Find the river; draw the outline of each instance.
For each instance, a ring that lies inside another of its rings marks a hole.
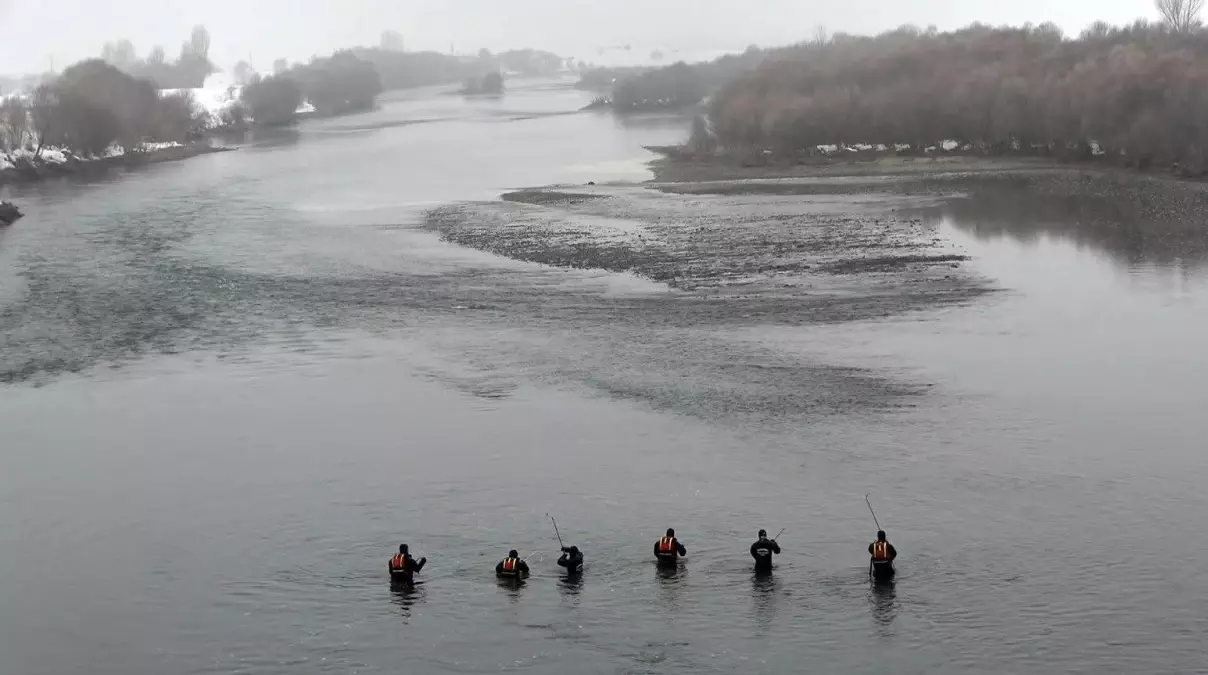
[[[1198,536],[1207,500],[1208,284],[1202,239],[1154,239],[1137,223],[1088,232],[1077,215],[999,217],[974,205],[929,204],[925,221],[943,245],[971,256],[962,271],[986,287],[950,301],[829,321],[784,321],[792,292],[708,295],[628,272],[546,266],[444,242],[425,219],[428,210],[531,186],[646,180],[644,145],[678,141],[685,122],[655,115],[620,123],[607,114],[572,114],[588,95],[550,83],[528,83],[495,101],[417,92],[388,95],[376,113],[314,122],[239,149],[82,183],[46,183],[10,193],[28,216],[0,234],[0,672],[27,675],[202,673],[969,673],[1193,672],[1202,669],[1208,542]],[[869,588],[865,548],[874,533],[865,493],[901,554],[894,588]],[[391,590],[384,565],[400,541],[430,560],[415,591]],[[758,528],[786,529],[773,580],[753,579],[747,549]],[[655,573],[650,546],[671,525],[690,551],[687,565],[672,577]],[[561,581],[549,514],[588,557],[582,581]],[[532,556],[533,576],[519,591],[497,585],[492,567],[513,546]],[[703,202],[676,195],[684,210]]]

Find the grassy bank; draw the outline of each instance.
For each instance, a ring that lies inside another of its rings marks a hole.
[[[22,155],[5,162],[12,165],[0,170],[0,185],[36,182],[53,178],[95,175],[116,168],[134,168],[158,163],[182,160],[200,155],[233,150],[234,148],[211,145],[205,142],[128,152],[114,156],[95,158],[82,158],[68,152],[58,151],[51,155],[37,158]]]

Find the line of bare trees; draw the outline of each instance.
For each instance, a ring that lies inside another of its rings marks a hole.
[[[46,147],[62,147],[84,157],[102,155],[114,145],[128,151],[137,149],[147,142],[183,142],[195,138],[201,131],[203,123],[191,97],[187,92],[162,96],[150,80],[133,77],[98,58],[78,63],[66,69],[55,79],[38,87],[27,99],[11,98],[0,105],[0,151],[31,149],[38,157]]]
[[[161,89],[199,88],[203,85],[205,78],[217,70],[208,57],[212,40],[207,29],[200,25],[193,28],[189,39],[183,42],[178,58],[174,61],[169,61],[163,46],[155,45],[144,58],[140,58],[132,42],[125,39],[107,43],[102,47],[101,60],[135,77],[151,80]]]
[[[839,36],[772,51],[759,67],[730,81],[712,98],[708,115],[714,140],[731,151],[770,149],[778,153],[808,153],[817,146],[839,143],[909,143],[917,147],[949,138],[990,152],[1029,151],[1100,155],[1140,166],[1176,162],[1188,175],[1208,174],[1208,34],[1197,19],[1206,0],[1156,0],[1164,20],[1158,24],[1142,20],[1120,28],[1097,22],[1075,39],[1066,39],[1055,25],[997,28],[977,24],[951,33],[906,27],[874,37]]]
[[[372,62],[360,58],[349,50],[341,50],[326,58],[315,57],[309,64],[286,68],[269,77],[251,76],[241,91],[241,102],[256,123],[270,126],[291,124],[297,119],[296,112],[303,101],[308,101],[318,115],[329,116],[369,110],[376,106],[376,97],[383,91],[382,78]]]
[[[681,62],[658,68],[646,67],[590,68],[583,72],[577,88],[610,91],[612,97],[599,100],[607,101],[615,111],[622,113],[687,108],[699,104],[710,92],[742,73],[752,70],[764,60],[766,53],[753,44],[740,54],[729,54],[710,61],[690,64]]]

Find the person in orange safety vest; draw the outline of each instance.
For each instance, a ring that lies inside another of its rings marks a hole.
[[[399,552],[390,559],[389,566],[389,571],[392,581],[398,581],[409,584],[414,582],[414,574],[420,571],[426,563],[426,557],[417,561],[410,556],[407,543],[399,545]]]
[[[520,559],[517,550],[512,549],[509,553],[508,556],[498,563],[496,567],[496,573],[498,577],[520,579],[528,576],[530,572],[528,564],[522,559]]]
[[[654,545],[654,554],[659,565],[676,565],[679,556],[686,556],[687,552],[685,547],[676,538],[674,529],[669,528],[666,532],[666,535],[660,538]]]
[[[897,552],[893,545],[886,540],[886,534],[883,530],[877,532],[877,540],[869,545],[868,550],[871,557],[870,564],[870,574],[876,581],[889,581],[895,574],[894,561],[897,556]]]

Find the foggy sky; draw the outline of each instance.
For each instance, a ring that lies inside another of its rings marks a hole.
[[[300,60],[341,47],[377,44],[382,30],[393,29],[403,34],[409,49],[473,52],[482,47],[497,51],[508,48],[535,47],[590,61],[606,61],[595,48],[630,43],[637,49],[675,47],[691,50],[740,50],[751,42],[767,46],[795,42],[812,36],[814,26],[824,25],[832,32],[875,33],[908,23],[950,29],[976,21],[996,24],[1052,21],[1073,35],[1097,19],[1123,24],[1139,17],[1157,18],[1149,0],[678,0],[0,0],[0,73],[44,72],[53,60],[56,70],[82,58],[98,55],[103,42],[124,38],[132,39],[141,57],[158,43],[174,59],[194,24],[206,24],[212,35],[211,60],[224,69],[250,56],[254,66],[265,70],[276,57]]]

